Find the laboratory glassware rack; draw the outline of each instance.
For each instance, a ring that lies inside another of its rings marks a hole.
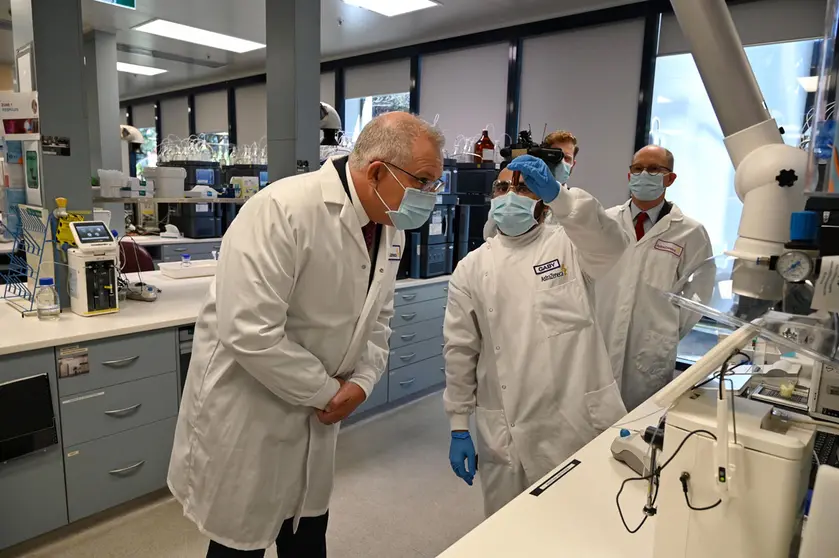
[[[38,285],[45,251],[54,244],[55,218],[45,209],[21,204],[17,208],[19,215],[19,222],[17,230],[12,232],[13,244],[8,271],[1,274],[5,282],[2,298],[24,315],[32,314],[35,309],[35,291]],[[33,289],[29,288],[28,279],[33,279]],[[20,281],[24,276],[26,281]]]

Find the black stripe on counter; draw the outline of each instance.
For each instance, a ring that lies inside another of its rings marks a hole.
[[[574,459],[559,470],[549,478],[530,492],[530,494],[537,497],[541,495],[551,487],[558,481],[569,473],[579,465],[582,463],[578,460]]]

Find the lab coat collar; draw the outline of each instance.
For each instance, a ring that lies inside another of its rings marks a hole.
[[[520,236],[514,237],[504,235],[499,232],[497,237],[502,245],[512,248],[522,248],[532,243],[542,235],[545,227],[544,223],[542,223]]]
[[[370,221],[364,213],[365,222],[361,220],[352,200],[348,198],[339,175],[332,160],[328,160],[319,171],[322,175],[321,185],[323,200],[328,205],[341,205],[340,218],[342,225],[350,235],[359,249],[363,252],[365,257],[369,262],[369,255],[361,228],[365,224]],[[354,191],[352,186],[349,191]]]
[[[349,167],[349,163],[347,163],[346,174],[349,186],[349,188],[352,204],[358,218],[359,222],[362,227],[368,224],[370,220],[358,196],[356,188]]]

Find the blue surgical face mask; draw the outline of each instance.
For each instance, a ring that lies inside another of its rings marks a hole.
[[[643,201],[652,201],[661,197],[665,191],[664,180],[665,174],[652,175],[645,171],[638,175],[630,174],[629,187],[631,194],[637,199]]]
[[[573,167],[574,166],[564,161],[555,167],[554,172],[554,176],[557,181],[564,185],[566,184],[570,176]]]
[[[534,216],[535,207],[539,201],[510,192],[504,195],[494,198],[491,203],[490,217],[496,224],[502,233],[508,236],[514,237],[522,235],[538,224]]]
[[[429,218],[437,202],[437,196],[435,193],[425,192],[415,189],[406,188],[396,176],[386,163],[385,166],[397,182],[405,191],[403,198],[397,211],[391,210],[376,189],[373,189],[379,199],[388,210],[387,214],[393,224],[394,227],[400,230],[409,230],[421,227]]]

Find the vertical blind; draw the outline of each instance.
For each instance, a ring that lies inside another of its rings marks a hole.
[[[347,68],[345,75],[345,98],[349,99],[379,95],[399,93],[404,93],[410,91],[410,63],[408,59],[398,61]]]
[[[644,34],[644,21],[638,20],[587,28],[524,40],[521,98],[520,129],[532,128],[534,140],[540,141],[546,124],[548,132],[558,129],[568,130],[578,138],[581,149],[569,185],[589,190],[606,207],[625,202],[628,196],[626,174],[634,149]]]
[[[439,115],[438,126],[446,136],[446,148],[452,152],[457,135],[472,136],[479,134],[488,123],[492,123],[495,131],[493,141],[503,146],[505,126],[509,45],[505,43],[484,46],[421,57],[420,114],[431,123]]]
[[[188,104],[187,97],[184,96],[179,98],[162,100],[160,104],[160,112],[163,138],[159,138],[159,142],[170,136],[175,136],[179,138],[187,138],[189,135],[189,127]]]
[[[260,142],[262,138],[267,136],[267,97],[265,84],[260,84],[236,89],[237,142],[240,146],[256,142]]]
[[[156,124],[155,121],[155,114],[154,105],[150,103],[146,104],[136,105],[132,107],[133,117],[133,125],[137,128],[154,128]]]
[[[335,101],[335,76],[334,72],[329,72],[320,74],[320,101],[328,104],[334,107]]]
[[[199,94],[195,96],[195,110],[196,134],[228,132],[228,103],[226,90],[221,90],[208,93]]]

